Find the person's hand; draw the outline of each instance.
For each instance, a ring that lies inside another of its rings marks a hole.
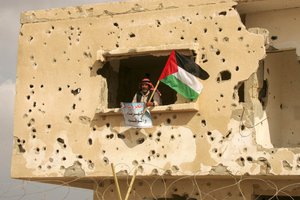
[[[146,105],[148,107],[154,106],[154,103],[152,102],[147,102]]]

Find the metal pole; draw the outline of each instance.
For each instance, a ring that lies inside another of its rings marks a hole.
[[[113,163],[111,163],[111,166],[114,178],[116,187],[117,189],[119,200],[124,200],[122,198],[120,189],[117,177],[115,171]]]
[[[132,187],[137,173],[137,170],[135,170],[134,174],[131,180],[130,185],[127,192],[125,199],[126,200],[128,200]]]

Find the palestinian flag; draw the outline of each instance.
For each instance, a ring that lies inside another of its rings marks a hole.
[[[198,65],[192,60],[184,56],[173,50],[170,55],[166,64],[159,78],[159,80],[167,85],[179,93],[186,98],[193,100],[197,99],[203,87],[203,85],[199,82],[198,78],[205,80],[209,78],[209,74]]]

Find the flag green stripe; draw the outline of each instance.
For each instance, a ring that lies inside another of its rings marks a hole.
[[[191,100],[197,99],[199,95],[196,91],[189,87],[185,84],[183,83],[174,76],[172,75],[170,75],[161,80],[164,83],[179,93],[183,96],[188,99],[193,99]]]

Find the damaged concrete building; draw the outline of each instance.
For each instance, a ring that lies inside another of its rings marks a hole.
[[[94,191],[94,199],[118,199],[110,163],[114,164],[123,198],[128,188],[130,180],[137,169],[137,176],[128,199],[259,199],[294,197],[300,196],[300,135],[300,78],[300,36],[300,1],[294,0],[184,0],[137,0],[46,10],[22,12],[19,40],[14,127],[14,145],[12,163],[12,178],[87,188]],[[161,83],[159,88],[162,94],[163,105],[152,108],[153,128],[141,129],[126,127],[118,104],[131,100],[143,75],[148,74],[153,82],[157,81],[169,54],[174,49],[191,58],[210,74],[209,80],[201,81],[204,87],[197,101],[189,101]]]

